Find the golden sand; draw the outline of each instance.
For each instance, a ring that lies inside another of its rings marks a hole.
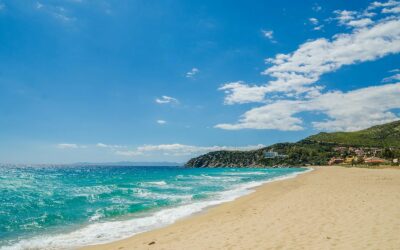
[[[181,220],[170,226],[137,235],[127,239],[108,244],[85,247],[85,249],[103,250],[108,249],[191,249],[348,249],[400,249],[400,171],[396,169],[372,169],[329,167],[321,167],[309,173],[301,175],[295,178],[266,184],[258,188],[256,192],[233,201],[214,207],[203,213]]]

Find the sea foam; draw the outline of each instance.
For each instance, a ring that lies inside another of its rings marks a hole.
[[[232,201],[241,196],[249,194],[253,192],[255,187],[269,182],[291,178],[303,173],[313,170],[308,168],[306,171],[299,172],[295,172],[258,181],[252,181],[235,185],[230,189],[216,193],[211,199],[197,201],[174,207],[167,208],[139,217],[122,220],[99,222],[97,221],[103,216],[99,210],[90,218],[91,223],[81,228],[71,232],[55,235],[43,235],[28,239],[22,240],[10,246],[2,246],[0,250],[42,249],[69,249],[87,245],[100,244],[123,239],[134,235],[140,233],[171,224],[178,220],[199,212],[208,207],[217,205],[225,202]],[[154,185],[165,185],[165,182],[156,182],[158,183]],[[207,179],[211,179],[204,176]]]

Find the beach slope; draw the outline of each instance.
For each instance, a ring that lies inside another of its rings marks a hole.
[[[324,167],[292,179],[269,183],[257,188],[256,192],[233,201],[212,208],[204,213],[181,220],[170,226],[137,235],[127,239],[108,244],[85,247],[85,249],[101,250],[110,249],[291,249],[399,249],[400,243],[400,170],[394,169],[369,169],[333,167]]]

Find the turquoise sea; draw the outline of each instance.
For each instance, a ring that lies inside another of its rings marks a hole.
[[[219,168],[215,169],[187,169],[180,167],[125,167],[87,166],[77,167],[73,166],[51,167],[16,167],[2,166],[0,170],[0,249],[67,249],[85,245],[108,242],[128,237],[138,233],[173,223],[176,220],[200,211],[206,207],[233,200],[238,197],[252,192],[251,188],[272,180],[292,177],[307,170],[303,168],[260,169]]]

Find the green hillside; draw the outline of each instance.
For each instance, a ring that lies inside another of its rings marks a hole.
[[[354,132],[345,132],[321,133],[314,135],[295,143],[279,143],[256,150],[248,151],[217,151],[208,153],[191,159],[184,165],[188,167],[270,167],[318,165],[326,165],[331,157],[340,157],[355,156],[355,148],[363,150],[365,157],[375,156],[391,160],[395,158],[400,158],[400,121],[389,123]],[[280,157],[264,157],[269,152],[274,152],[282,156]],[[347,149],[345,151],[337,150],[338,147]],[[380,150],[376,150],[372,148],[380,148]]]
[[[316,142],[304,140],[296,143],[279,143],[256,150],[246,151],[217,151],[208,153],[191,159],[184,166],[189,167],[268,167],[294,166],[317,165],[325,165],[331,157],[340,155],[332,150],[335,144]],[[264,153],[273,151],[285,157],[265,158]]]
[[[323,132],[309,137],[305,139],[310,141],[325,142],[332,143],[355,146],[372,147],[393,147],[400,148],[400,121],[397,121],[385,124],[371,127],[371,128],[353,132],[343,132],[325,133]]]

